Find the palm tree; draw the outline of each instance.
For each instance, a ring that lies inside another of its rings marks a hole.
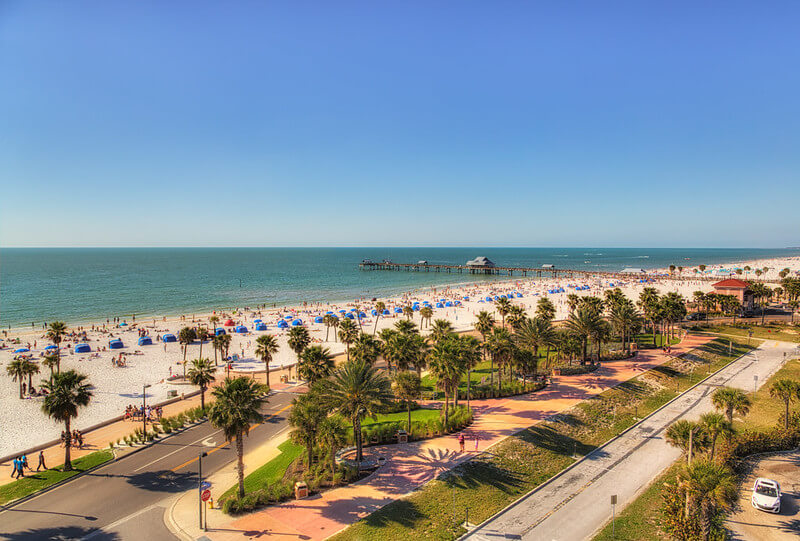
[[[53,344],[57,346],[56,353],[58,359],[57,366],[57,371],[60,371],[60,344],[64,335],[66,334],[67,328],[66,323],[59,321],[55,321],[50,323],[46,334],[47,338],[53,342]]]
[[[640,329],[642,324],[642,320],[631,301],[626,298],[625,299],[612,305],[611,310],[610,319],[613,326],[617,333],[621,335],[623,351],[628,351],[629,348],[628,339]]]
[[[323,316],[323,322],[326,327],[326,337],[325,341],[328,342],[330,328],[338,325],[338,319],[332,314],[327,314]],[[336,334],[334,331],[334,338],[336,338]]]
[[[494,365],[498,366],[498,382],[497,391],[501,393],[502,387],[502,371],[513,358],[515,348],[511,333],[503,327],[493,329],[493,330],[487,341],[486,347],[490,355],[491,364],[490,367],[490,386],[494,395],[493,378]]]
[[[414,312],[413,308],[407,305],[402,308],[403,314],[410,321],[412,320]]]
[[[343,418],[339,415],[329,415],[318,425],[317,438],[322,444],[328,447],[330,455],[330,459],[331,475],[335,474],[336,467],[335,460],[336,452],[347,443],[347,427]]]
[[[297,362],[299,367],[299,359],[301,354],[309,344],[311,341],[311,337],[307,328],[303,326],[293,326],[288,333],[288,347],[294,352],[297,357]]]
[[[710,437],[711,441],[710,460],[714,462],[716,443],[717,439],[720,435],[729,436],[734,433],[732,427],[724,415],[716,412],[709,412],[700,416],[700,423],[705,431]]]
[[[56,421],[65,423],[65,448],[64,471],[71,471],[72,467],[70,454],[71,444],[71,420],[78,416],[78,409],[87,405],[90,401],[93,394],[90,389],[90,384],[86,382],[87,376],[77,373],[74,369],[56,373],[52,379],[42,385],[48,392],[44,399],[42,407],[45,414]]]
[[[751,402],[747,395],[740,389],[729,387],[723,387],[716,390],[712,396],[712,402],[715,408],[724,412],[729,423],[732,423],[734,412],[744,416],[748,413],[751,406]]]
[[[203,327],[199,327],[196,331],[196,337],[200,340],[200,345],[198,357],[202,359],[202,352],[203,342],[208,339],[210,335],[207,330]]]
[[[326,377],[333,371],[334,365],[334,359],[329,349],[318,345],[305,348],[300,355],[298,363],[298,375],[311,385],[317,381]]]
[[[216,326],[219,321],[219,317],[215,316],[217,315],[213,315],[209,317],[209,321],[211,325],[214,330],[214,335],[216,332]]]
[[[52,379],[55,370],[59,363],[57,354],[48,354],[43,356],[42,365],[50,370],[50,378]]]
[[[552,321],[555,317],[556,313],[556,308],[552,302],[546,297],[541,297],[537,302],[536,312],[536,316],[548,321]]]
[[[357,453],[357,460],[360,464],[363,457],[362,446],[361,421],[367,416],[375,417],[391,400],[392,396],[389,380],[374,367],[360,360],[354,360],[347,362],[338,368],[329,379],[320,381],[320,391],[323,398],[323,403],[330,409],[338,412],[352,422]]]
[[[461,363],[466,368],[467,382],[467,407],[468,409],[471,397],[471,372],[481,360],[481,344],[476,337],[465,335],[459,335]],[[456,393],[456,399],[459,397]]]
[[[800,385],[795,381],[787,378],[783,378],[774,382],[770,388],[769,392],[771,397],[778,399],[784,402],[785,408],[785,429],[789,429],[789,409],[790,403],[800,396]]]
[[[429,336],[432,342],[435,344],[440,342],[446,338],[454,332],[453,326],[449,321],[442,319],[436,319],[433,323]]]
[[[192,361],[192,366],[187,374],[190,382],[200,388],[201,396],[201,409],[205,412],[205,393],[210,383],[215,380],[214,374],[215,370],[209,359],[197,358]]]
[[[737,499],[737,480],[729,468],[709,461],[698,460],[680,472],[678,476],[678,486],[685,491],[686,499],[687,519],[689,509],[694,508],[699,510],[702,539],[709,540],[712,522],[719,509],[729,509]]]
[[[524,319],[526,319],[525,311],[523,307],[518,305],[511,305],[507,315],[507,319],[512,330],[516,330]]]
[[[452,337],[444,340],[434,345],[429,354],[428,363],[429,371],[437,380],[437,387],[445,392],[444,410],[444,420],[445,426],[448,426],[449,418],[449,398],[457,389],[461,377],[465,371],[465,367],[461,366],[458,348],[458,341],[456,337]]]
[[[397,370],[408,370],[412,364],[415,364],[419,356],[421,339],[419,335],[401,333],[393,330],[385,329],[381,334],[382,341],[381,350],[383,356],[389,365],[390,369],[393,367]]]
[[[381,301],[377,301],[374,308],[376,312],[375,321],[373,332],[373,337],[377,330],[377,325],[379,319],[386,307],[385,303]]]
[[[793,321],[795,313],[800,305],[800,301],[796,300],[798,299],[793,299],[788,302],[788,306],[790,309],[791,319],[790,324],[794,325]]]
[[[340,324],[338,333],[340,341],[345,344],[347,360],[350,360],[350,345],[357,339],[359,332],[355,323],[349,319],[344,319]]]
[[[32,387],[32,376],[39,373],[40,369],[39,364],[32,360],[25,360],[25,372],[28,378],[28,384],[29,394]]]
[[[505,317],[509,310],[511,306],[511,302],[505,297],[500,297],[494,302],[495,306],[495,309],[502,319],[501,327],[505,329]]]
[[[223,349],[222,344],[222,336],[226,335],[216,335],[216,334],[212,336],[212,347],[214,351],[214,366],[217,366],[218,362],[218,351],[221,355]]]
[[[576,309],[580,301],[580,297],[575,293],[571,293],[567,295],[567,300],[568,310],[570,314]]]
[[[184,327],[179,331],[178,338],[179,343],[183,346],[183,353],[184,375],[184,380],[186,375],[185,372],[186,357],[187,353],[188,345],[192,343],[196,337],[195,330],[189,327]]]
[[[418,399],[421,393],[421,379],[416,373],[407,371],[397,373],[394,378],[393,387],[394,392],[398,399],[406,402],[408,418],[407,421],[407,431],[411,432],[411,404],[414,400]]]
[[[223,334],[214,338],[218,343],[219,351],[221,357],[227,359],[230,346],[232,340],[231,336],[227,334]]]
[[[480,311],[477,315],[477,320],[474,326],[475,330],[481,335],[483,343],[485,344],[487,340],[487,336],[491,333],[495,325],[495,321],[492,315],[486,311]]]
[[[375,363],[380,355],[380,343],[374,336],[361,332],[351,347],[351,357],[354,359],[359,359],[370,364]]]
[[[414,322],[407,320],[401,320],[396,322],[394,326],[395,330],[401,333],[406,334],[418,334],[419,330]]]
[[[638,302],[639,307],[650,322],[653,336],[653,347],[657,346],[656,337],[656,321],[658,317],[660,303],[659,300],[660,298],[657,290],[652,287],[645,287],[640,294]]]
[[[680,449],[687,454],[687,463],[691,464],[692,458],[694,453],[705,448],[708,442],[706,433],[703,425],[687,420],[678,420],[669,426],[665,434],[666,441],[671,445]]]
[[[244,485],[243,436],[247,434],[253,423],[260,423],[264,420],[261,410],[266,401],[265,395],[269,388],[251,379],[243,376],[232,379],[227,377],[222,384],[214,389],[213,394],[215,401],[212,405],[209,412],[209,419],[214,427],[221,428],[228,441],[235,440],[237,456],[238,490],[238,498],[243,498],[245,494]]]
[[[265,363],[265,383],[268,388],[270,387],[269,363],[270,363],[275,353],[279,350],[279,346],[277,340],[274,336],[267,334],[259,336],[256,340],[256,346],[255,355]]]
[[[433,315],[433,309],[429,306],[423,306],[420,310],[421,321],[427,325],[425,326],[430,326],[430,322]]]
[[[584,306],[580,306],[576,311],[572,312],[564,323],[564,327],[581,341],[582,364],[586,364],[589,339],[596,333],[601,325],[601,319],[598,313],[594,310]]]
[[[14,382],[18,382],[19,386],[19,398],[23,400],[23,389],[22,387],[27,374],[26,359],[16,358],[7,365],[6,370]]]
[[[313,450],[317,437],[317,433],[320,425],[327,415],[325,410],[321,405],[318,397],[314,391],[306,394],[299,396],[293,400],[293,406],[288,418],[289,423],[294,429],[290,434],[291,440],[296,444],[305,446],[307,453],[307,467],[310,472],[313,465]]]

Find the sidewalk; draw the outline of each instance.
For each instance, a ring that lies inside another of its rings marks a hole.
[[[477,434],[480,452],[514,433],[669,360],[671,356],[663,354],[660,350],[641,350],[635,361],[630,359],[605,363],[597,372],[576,376],[562,376],[546,389],[533,394],[501,399],[472,401],[477,418],[468,430],[467,453],[459,453],[457,438],[453,435],[399,445],[391,445],[369,448],[369,452],[385,456],[388,462],[375,473],[357,483],[325,492],[305,500],[287,502],[238,518],[227,517],[218,509],[209,512],[209,530],[206,534],[197,528],[196,499],[193,523],[184,522],[183,513],[173,512],[173,519],[191,540],[203,535],[212,540],[242,540],[277,534],[287,539],[325,539],[381,507],[408,494],[415,489],[476,454],[474,440]],[[674,356],[707,342],[713,338],[690,336],[672,350]]]
[[[137,428],[142,429],[142,421],[117,421],[97,429],[84,433],[84,445],[82,449],[75,448],[71,449],[71,459],[74,460],[96,451],[108,448],[109,444],[132,434]],[[173,416],[200,405],[200,394],[163,406],[163,416]],[[58,444],[44,449],[45,463],[51,468],[62,465],[64,461],[64,448]],[[279,383],[281,376],[286,375],[286,369],[270,371],[271,390],[282,390],[293,384]],[[0,487],[14,481],[11,477],[12,467],[12,461],[0,464]],[[196,387],[189,385],[177,385],[176,390],[187,394],[196,391]],[[38,462],[38,452],[28,456],[28,463],[35,468]],[[117,449],[116,455],[121,456],[135,448],[126,447]],[[217,372],[217,382],[222,381],[225,376],[224,369]],[[256,374],[256,379],[264,383],[264,372]],[[207,402],[210,397],[211,389],[206,391]],[[35,474],[26,470],[26,476]],[[73,419],[73,427],[77,426]]]

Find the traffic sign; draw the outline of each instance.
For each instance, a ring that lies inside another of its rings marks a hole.
[[[212,485],[210,482],[204,481],[200,483],[200,488],[201,492],[203,490],[210,489]]]
[[[201,494],[201,500],[204,501],[204,502],[209,500],[211,496],[211,494],[210,490],[206,489]]]

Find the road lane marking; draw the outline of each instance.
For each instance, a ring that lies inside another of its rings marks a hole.
[[[265,417],[263,421],[260,423],[255,424],[251,427],[251,431],[273,417],[288,409],[292,407],[292,404],[288,404],[276,412],[270,415]],[[198,460],[197,456],[176,467],[169,470],[174,473],[186,466],[187,466],[197,461]],[[207,456],[219,450],[229,444],[227,441],[214,448],[207,452]]]
[[[102,527],[97,530],[82,538],[81,541],[85,541],[101,535],[108,535],[108,532],[120,525],[144,513],[161,506],[160,504],[154,504],[120,519],[112,523]]]
[[[133,469],[134,473],[139,471],[152,465],[158,462],[195,444],[201,442],[205,439],[209,439],[215,435],[222,432],[222,430],[217,430],[209,436],[204,436],[193,442],[187,444],[146,464],[141,467],[134,470]]]

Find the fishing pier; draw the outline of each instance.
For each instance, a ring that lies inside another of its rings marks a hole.
[[[467,274],[497,275],[548,278],[625,278],[629,279],[634,278],[644,279],[649,276],[644,273],[631,274],[633,273],[591,271],[585,270],[563,269],[550,265],[546,265],[542,267],[505,267],[492,264],[477,265],[473,264],[460,265],[440,264],[431,264],[426,262],[410,263],[397,263],[387,260],[380,262],[365,260],[358,265],[361,270],[380,271],[437,272]]]

